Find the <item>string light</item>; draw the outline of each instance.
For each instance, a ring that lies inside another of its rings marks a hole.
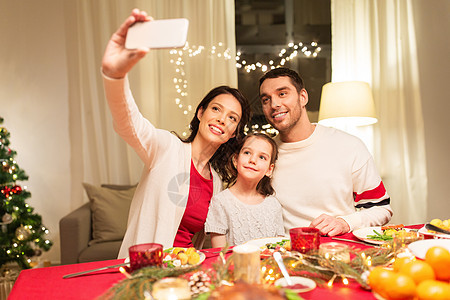
[[[186,59],[191,59],[199,55],[204,54],[215,58],[227,60],[232,59],[230,48],[225,48],[223,43],[219,42],[217,46],[214,45],[209,48],[202,45],[197,45],[190,46],[188,41],[182,49],[175,49],[169,50],[170,57],[169,62],[174,66],[176,75],[172,80],[174,88],[177,94],[175,101],[175,105],[181,110],[184,115],[190,114],[193,110],[192,105],[186,105],[185,103],[188,96],[188,82],[184,68]],[[306,44],[301,42],[297,43],[289,43],[286,48],[281,49],[276,58],[272,58],[266,63],[257,62],[253,63],[248,63],[242,56],[242,52],[238,51],[236,54],[236,66],[238,69],[243,68],[249,73],[258,69],[265,73],[268,70],[283,66],[288,62],[299,55],[307,57],[317,57],[321,50],[317,42],[313,42]],[[250,128],[254,132],[262,132],[272,136],[278,135],[278,131],[269,124],[262,125],[262,128],[254,127]],[[182,133],[183,138],[187,136],[187,130]],[[250,129],[246,128],[247,133]]]
[[[328,281],[327,285],[328,287],[332,287],[333,285],[333,283],[337,276],[335,273],[332,278]]]
[[[199,55],[204,54],[208,55],[210,57],[216,57],[220,59],[228,60],[232,59],[230,48],[225,48],[223,43],[219,42],[217,46],[214,45],[209,48],[202,45],[196,46],[197,45],[190,46],[187,41],[185,45],[181,50],[173,49],[169,51],[170,57],[169,62],[174,65],[176,75],[173,79],[173,87],[178,95],[175,99],[175,105],[180,109],[185,116],[191,113],[193,109],[192,105],[186,105],[185,101],[188,95],[188,82],[184,68],[185,63],[185,59],[191,59]],[[184,131],[181,136],[186,137],[188,132]]]
[[[186,55],[189,58],[193,58],[201,54],[206,54],[206,55],[223,59],[228,60],[232,58],[230,52],[232,51],[228,48],[224,48],[224,44],[220,41],[217,46],[212,46],[207,49],[204,45],[196,46],[197,45],[190,46],[188,41],[185,46],[180,50],[172,49],[169,53],[171,56],[170,63],[174,65],[177,76],[173,78],[174,87],[179,96],[175,99],[175,103],[181,110],[182,108],[185,115],[192,111],[192,105],[185,105],[183,100],[188,96],[187,87],[188,89],[188,82],[186,78],[186,74],[184,68]]]
[[[349,281],[346,277],[342,276],[342,280],[344,285],[348,285],[349,283]]]
[[[130,278],[132,278],[132,276],[128,273],[124,267],[120,267],[119,270],[119,271],[129,279]]]
[[[258,69],[265,73],[269,69],[273,69],[284,66],[288,62],[296,57],[301,54],[306,57],[317,57],[321,51],[321,47],[319,47],[317,42],[312,42],[309,44],[303,44],[303,41],[298,43],[289,43],[286,48],[282,48],[279,52],[276,58],[270,59],[267,63],[263,63],[258,61],[254,63],[250,63],[246,60],[242,58],[242,52],[238,51],[236,55],[236,67],[239,69],[244,68],[247,73],[249,73]]]
[[[244,134],[255,133],[263,133],[272,137],[276,136],[278,134],[278,130],[277,130],[267,123],[260,126],[259,124],[254,124],[250,125],[250,128],[246,126],[245,126],[244,130]]]

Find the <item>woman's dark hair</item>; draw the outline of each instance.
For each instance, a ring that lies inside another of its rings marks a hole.
[[[198,132],[200,122],[197,117],[199,109],[202,108],[204,112],[212,100],[216,97],[223,94],[228,94],[232,96],[240,103],[242,114],[236,129],[235,136],[219,147],[211,158],[210,161],[211,166],[218,172],[224,182],[229,181],[229,176],[223,167],[237,148],[240,142],[245,136],[244,129],[250,120],[251,114],[250,106],[244,95],[237,89],[226,86],[219,86],[208,92],[208,93],[201,101],[197,107],[194,116],[191,121],[189,126],[191,133],[185,140],[180,138],[183,142],[190,143],[194,140]]]
[[[241,142],[237,150],[233,154],[230,158],[225,167],[225,168],[230,175],[230,179],[226,184],[227,188],[231,187],[236,182],[238,174],[237,170],[232,160],[232,157],[239,155],[240,152],[245,143],[249,138],[254,137],[264,140],[271,144],[272,148],[271,156],[270,160],[270,164],[274,164],[278,157],[278,147],[275,141],[269,136],[263,133],[251,133],[246,136]],[[268,196],[274,194],[274,190],[271,183],[271,178],[267,176],[264,176],[257,185],[257,191],[264,196]]]
[[[293,70],[288,68],[280,67],[281,68],[276,68],[269,71],[262,76],[259,81],[259,88],[266,79],[282,77],[284,76],[290,78],[291,82],[295,87],[299,94],[301,90],[305,88],[305,86],[303,80],[297,72]]]

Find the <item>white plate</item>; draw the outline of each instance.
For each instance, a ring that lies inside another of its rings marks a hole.
[[[354,236],[363,241],[374,244],[379,245],[385,244],[388,241],[376,240],[375,240],[367,238],[368,235],[375,235],[374,230],[381,234],[382,234],[381,226],[377,226],[373,227],[369,227],[358,229],[354,231],[353,232]],[[402,228],[407,232],[412,230],[413,229],[406,228]]]
[[[251,240],[243,244],[249,245],[253,245],[257,246],[263,250],[265,249],[265,245],[269,243],[275,243],[280,242],[283,240],[288,240],[291,238],[287,237],[266,237],[268,238],[263,238]]]
[[[316,288],[316,283],[312,280],[308,278],[297,276],[290,276],[293,285],[297,284],[301,284],[304,285],[304,288],[298,289],[291,289],[296,292],[298,292],[297,293],[310,291]],[[288,285],[285,278],[284,277],[275,281],[275,286],[285,287],[288,286]]]
[[[425,224],[418,232],[425,235],[432,236],[438,238],[445,238],[450,239],[450,235],[449,234],[439,233],[435,233],[431,232],[426,229]]]
[[[414,242],[408,245],[409,250],[414,254],[417,258],[424,259],[427,251],[428,251],[428,249],[434,246],[440,246],[445,248],[450,251],[450,240],[448,239],[429,239],[427,240],[423,240]]]
[[[386,241],[376,240],[370,239],[366,237],[369,235],[375,235],[374,230],[380,233],[382,233],[381,226],[378,226],[374,227],[369,227],[358,229],[354,231],[353,230],[353,235],[359,239],[366,242],[379,245],[386,243]]]

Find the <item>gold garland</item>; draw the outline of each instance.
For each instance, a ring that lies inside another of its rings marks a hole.
[[[374,266],[387,265],[391,263],[393,258],[393,252],[391,248],[383,248],[373,248],[362,250],[349,249],[348,253],[354,257],[351,261],[347,262],[341,260],[330,258],[320,255],[318,251],[312,251],[307,254],[302,254],[297,252],[293,252],[283,258],[285,265],[292,275],[300,275],[312,279],[320,285],[326,284],[331,287],[337,278],[341,278],[344,284],[349,284],[348,279],[353,279],[365,289],[370,289],[367,283],[367,278],[370,268]],[[262,260],[262,271],[263,281],[268,282],[273,282],[281,277],[281,272],[272,257]]]

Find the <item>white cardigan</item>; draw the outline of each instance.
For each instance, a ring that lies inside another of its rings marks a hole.
[[[164,248],[172,247],[178,229],[185,210],[189,192],[191,157],[191,144],[182,142],[179,138],[167,131],[155,128],[139,111],[131,92],[127,78],[121,79],[113,79],[102,75],[107,99],[114,121],[114,130],[134,149],[145,164],[141,179],[135,193],[130,209],[127,228],[121,247],[118,258],[124,258],[128,256],[128,247],[137,244],[154,242],[163,244]],[[222,189],[222,183],[217,173],[212,170],[214,187],[213,194],[219,193]],[[204,234],[200,238],[200,243],[195,245],[198,247],[203,243]]]

